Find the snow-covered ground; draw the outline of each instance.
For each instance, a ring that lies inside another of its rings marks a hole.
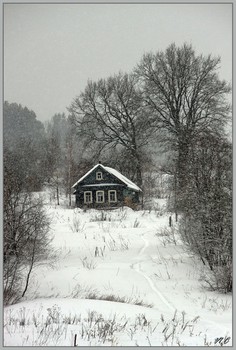
[[[223,345],[232,346],[232,296],[210,291],[203,287],[200,278],[203,268],[202,263],[188,253],[178,236],[177,229],[168,229],[169,215],[165,210],[137,211],[127,208],[105,211],[69,209],[48,204],[46,208],[52,220],[51,231],[53,238],[51,245],[52,255],[50,259],[37,266],[32,274],[29,288],[22,302],[6,307],[4,311],[4,346],[11,346],[87,346],[99,345],[128,346],[162,346],[179,345],[186,346]]]

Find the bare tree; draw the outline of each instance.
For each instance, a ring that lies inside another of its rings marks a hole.
[[[84,92],[79,97],[75,98],[69,109],[69,111],[76,122],[80,135],[86,136],[89,141],[97,141],[101,143],[104,148],[120,146],[128,152],[130,156],[130,161],[134,164],[136,171],[136,180],[138,185],[142,186],[142,166],[140,158],[140,153],[142,149],[148,142],[149,136],[153,131],[150,125],[146,111],[141,98],[141,92],[137,85],[137,80],[134,75],[122,74],[121,73],[115,76],[95,82],[89,82]]]
[[[78,174],[78,166],[79,160],[81,165],[81,160],[78,154],[78,148],[80,148],[79,141],[77,137],[76,138],[76,133],[74,129],[73,124],[72,125],[69,119],[68,121],[68,126],[65,145],[64,170],[63,168],[64,185],[66,196],[68,196],[69,201],[68,203],[70,207],[72,204],[72,186],[77,180],[79,175]]]
[[[55,114],[47,124],[46,130],[45,165],[45,169],[47,176],[48,183],[52,190],[53,194],[55,196],[58,206],[60,203],[60,194],[63,183],[63,176],[62,176],[65,158],[66,148],[66,137],[68,126],[66,118],[64,114]]]
[[[10,303],[16,301],[25,294],[28,287],[31,272],[35,263],[41,259],[47,251],[49,240],[47,235],[48,231],[49,223],[48,219],[43,209],[43,205],[41,199],[33,198],[33,195],[28,191],[17,170],[16,164],[11,162],[12,158],[8,156],[7,150],[5,148],[4,157],[4,253],[4,273],[3,277],[4,283],[4,303]]]
[[[230,107],[227,101],[226,97],[230,90],[230,86],[224,81],[219,79],[217,72],[220,62],[220,58],[214,58],[210,56],[205,57],[201,55],[197,56],[191,46],[186,44],[179,48],[172,44],[167,48],[165,52],[149,53],[144,55],[136,70],[137,77],[139,78],[143,91],[143,99],[151,114],[155,120],[154,122],[157,130],[162,130],[164,134],[163,140],[169,144],[176,153],[176,164],[177,184],[179,189],[183,190],[186,183],[186,165],[189,158],[189,146],[202,134],[220,134],[224,132],[224,126],[230,113]]]

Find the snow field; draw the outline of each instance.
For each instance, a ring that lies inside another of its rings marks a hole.
[[[127,208],[105,211],[69,209],[47,205],[47,211],[52,219],[51,232],[53,239],[51,244],[52,250],[52,258],[36,267],[31,278],[30,286],[22,303],[5,307],[4,332],[4,345],[19,346],[25,345],[72,346],[77,333],[76,341],[78,346],[95,345],[133,346],[142,345],[150,346],[173,345],[214,345],[216,337],[221,337],[226,340],[224,345],[232,345],[232,306],[231,295],[223,295],[205,290],[199,280],[202,268],[201,263],[187,252],[178,235],[177,229],[172,232],[168,227],[168,213],[162,215],[157,211],[137,211]]]

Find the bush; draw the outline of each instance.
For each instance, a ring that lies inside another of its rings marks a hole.
[[[33,199],[30,193],[18,191],[5,193],[4,196],[4,270],[3,278],[4,282],[4,304],[8,304],[16,302],[25,295],[29,284],[30,275],[35,264],[45,257],[48,252],[49,239],[47,235],[49,227],[49,221],[44,211],[41,199]]]
[[[71,227],[72,232],[78,232],[83,233],[85,224],[80,220],[79,213],[77,210],[74,210],[73,216],[72,223],[69,223],[70,229]]]
[[[207,273],[202,276],[202,280],[208,284],[211,290],[215,290],[226,293],[232,291],[232,251],[231,247],[232,241],[231,232],[227,232],[221,237],[217,236],[215,231],[206,231],[200,220],[195,220],[185,217],[180,220],[179,232],[184,242],[192,252],[198,256],[207,269]]]
[[[201,277],[202,281],[209,286],[210,290],[214,291],[218,291],[222,293],[232,292],[233,278],[233,271],[232,264],[228,264],[230,265],[220,266],[214,266],[212,270],[209,271],[204,273]]]

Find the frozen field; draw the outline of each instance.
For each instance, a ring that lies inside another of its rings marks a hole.
[[[89,346],[93,345],[110,346],[163,346],[180,345],[185,346],[232,345],[232,296],[210,291],[203,287],[201,279],[203,267],[201,262],[189,254],[179,238],[176,225],[171,231],[168,225],[169,214],[165,212],[163,201],[157,211],[137,211],[127,208],[105,211],[70,209],[47,205],[47,210],[52,220],[51,231],[53,239],[51,244],[52,257],[37,266],[32,274],[29,288],[22,302],[5,308],[4,317],[4,346]]]

